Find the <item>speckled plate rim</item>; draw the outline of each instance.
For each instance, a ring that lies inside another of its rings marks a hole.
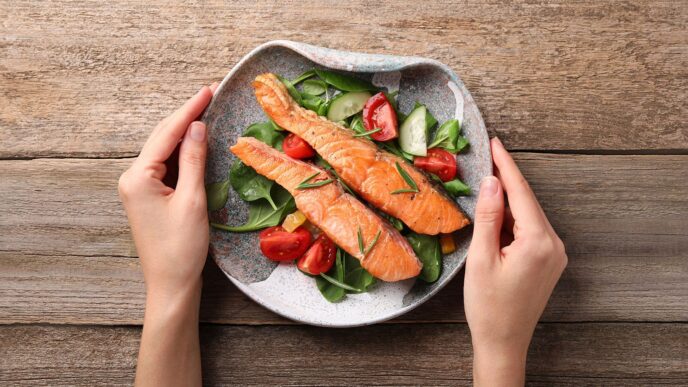
[[[283,47],[293,51],[313,62],[331,69],[344,71],[369,73],[380,72],[400,71],[410,67],[425,65],[436,67],[446,74],[459,88],[464,98],[464,104],[475,103],[472,96],[458,75],[446,65],[436,60],[427,58],[411,56],[398,56],[362,53],[338,50],[287,40],[273,40],[265,43],[255,48],[234,65],[217,88],[216,95],[220,95],[223,88],[233,77],[243,64],[266,49],[274,47]],[[465,253],[455,268],[429,291],[424,295],[410,304],[393,311],[368,320],[354,323],[332,323],[319,320],[312,320],[289,310],[279,309],[266,302],[252,289],[247,285],[236,279],[223,270],[222,271],[232,283],[253,301],[273,312],[290,320],[315,326],[335,328],[347,328],[371,325],[389,320],[402,315],[420,306],[442,289],[458,274],[465,265],[466,257]],[[476,109],[477,126],[482,134],[481,138],[486,144],[486,148],[490,151],[489,137],[480,110]],[[493,168],[491,162],[488,168],[489,174],[493,175]],[[216,100],[213,96],[208,111]],[[218,259],[213,256],[214,261]]]

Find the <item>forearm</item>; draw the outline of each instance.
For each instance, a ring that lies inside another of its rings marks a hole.
[[[474,344],[473,374],[474,384],[476,387],[489,386],[523,386],[525,382],[525,369],[527,350],[527,346],[523,349],[505,349]]]
[[[200,277],[197,283],[172,295],[159,294],[149,291],[147,295],[143,330],[137,366],[135,386],[201,386],[201,373],[200,350],[198,331],[201,282]]]

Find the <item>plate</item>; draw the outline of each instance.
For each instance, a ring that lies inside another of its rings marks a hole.
[[[456,116],[462,123],[462,133],[471,141],[468,150],[458,155],[460,177],[473,189],[474,195],[457,199],[459,205],[469,217],[473,218],[479,184],[483,177],[493,174],[488,135],[481,115],[473,99],[461,80],[448,66],[434,60],[417,57],[379,55],[339,51],[291,41],[272,41],[258,47],[241,59],[223,80],[203,117],[209,132],[209,144],[206,175],[206,183],[224,180],[235,157],[228,149],[250,124],[268,120],[253,95],[252,80],[261,73],[272,72],[291,79],[312,68],[336,70],[370,80],[377,86],[386,87],[390,93],[399,89],[398,102],[401,111],[410,112],[416,100],[424,103],[440,123]],[[458,232],[458,250],[444,257],[441,277],[433,284],[410,280],[393,283],[378,282],[368,293],[349,295],[339,303],[329,303],[318,291],[314,279],[300,273],[292,263],[277,264],[266,259],[259,250],[257,233],[232,233],[210,228],[210,254],[230,280],[249,297],[266,308],[289,319],[312,325],[332,327],[349,327],[373,324],[399,316],[425,302],[449,282],[463,267],[471,237],[471,227]],[[229,200],[223,209],[209,213],[211,221],[233,225],[243,224],[247,218],[247,205],[230,189]]]

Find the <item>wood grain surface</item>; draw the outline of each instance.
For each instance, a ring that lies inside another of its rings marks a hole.
[[[668,1],[613,2],[603,1],[552,2],[412,1],[379,1],[372,12],[363,1],[334,2],[290,1],[244,1],[182,4],[163,2],[64,2],[57,6],[43,6],[37,1],[16,1],[0,3],[0,58],[0,105],[12,107],[0,109],[0,157],[119,157],[136,155],[150,128],[202,85],[223,78],[230,68],[255,46],[273,39],[289,39],[340,49],[368,52],[425,56],[447,63],[462,77],[476,99],[492,135],[499,135],[511,149],[601,151],[688,152],[688,35],[686,31],[688,3]]]
[[[688,156],[598,156],[519,153],[517,160],[567,247],[570,262],[544,316],[545,321],[688,321],[685,298],[688,293],[688,230],[685,226],[688,215],[688,181],[684,178],[688,167]],[[138,324],[142,321],[143,286],[136,254],[116,191],[117,178],[132,160],[61,160],[0,160],[0,197],[6,198],[0,204],[0,289],[0,323],[52,322],[87,324]],[[213,265],[207,269],[203,321],[250,324],[276,323],[284,321],[238,293]],[[403,317],[406,321],[464,321],[461,305],[461,281],[457,280],[422,308]]]
[[[204,383],[208,385],[437,385],[470,385],[472,352],[466,324],[418,324],[413,327],[396,324],[343,330],[296,326],[201,326],[201,339]],[[597,324],[575,323],[571,324],[540,324],[536,329],[528,359],[527,378],[530,383],[544,385],[562,384],[627,385],[631,383],[677,385],[688,383],[688,346],[674,338],[688,336],[688,324]],[[0,330],[0,369],[0,383],[10,385],[130,385],[133,379],[140,333],[139,327],[10,326]]]
[[[475,98],[491,136],[498,135],[515,156],[568,250],[570,262],[546,309],[529,351],[528,385],[688,385],[688,102],[688,2],[657,0],[626,2],[600,1],[376,1],[245,1],[172,2],[167,0],[106,2],[17,0],[0,2],[0,385],[130,385],[133,380],[143,312],[144,286],[126,218],[116,194],[117,177],[133,160],[152,127],[201,86],[222,78],[240,58],[261,43],[280,38],[351,51],[424,56],[445,62],[460,75]],[[470,339],[462,307],[462,275],[418,309],[383,325],[345,330],[333,330],[298,325],[269,312],[240,293],[211,262],[204,271],[201,325],[204,380],[207,385],[470,385]]]

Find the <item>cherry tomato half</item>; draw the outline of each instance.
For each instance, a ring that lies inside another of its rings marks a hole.
[[[370,131],[380,127],[380,131],[370,135],[374,140],[381,141],[387,141],[398,137],[398,126],[396,113],[391,104],[383,93],[379,92],[368,99],[363,110],[363,121],[365,129]]]
[[[289,261],[300,257],[306,252],[311,243],[311,235],[304,227],[299,227],[290,233],[285,230],[280,226],[274,226],[261,231],[259,235],[260,249],[265,256],[271,260],[276,261]]]
[[[440,148],[432,148],[427,150],[427,156],[423,157],[414,157],[414,166],[421,169],[436,175],[443,181],[446,182],[455,178],[457,174],[457,165],[455,157],[452,153]]]
[[[298,136],[292,133],[290,133],[283,142],[282,146],[285,153],[289,156],[296,159],[307,159],[313,157],[315,153],[314,149],[304,140]]]
[[[315,239],[315,241],[308,250],[297,262],[297,267],[304,272],[313,275],[318,275],[322,273],[327,273],[333,265],[336,258],[336,253],[337,249],[335,245],[328,237],[322,234]]]

